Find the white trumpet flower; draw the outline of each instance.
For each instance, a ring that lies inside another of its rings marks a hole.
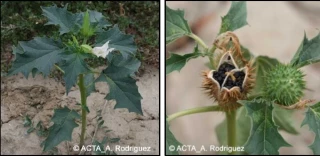
[[[92,49],[92,53],[96,55],[97,57],[101,57],[106,58],[107,55],[115,49],[113,48],[109,48],[109,41],[107,41],[103,46],[99,47],[95,47]]]

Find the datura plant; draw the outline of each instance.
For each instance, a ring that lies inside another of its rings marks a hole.
[[[285,141],[279,132],[280,129],[292,134],[298,134],[292,117],[292,113],[297,110],[306,110],[304,119],[300,126],[308,125],[311,131],[315,132],[315,137],[313,143],[309,146],[315,154],[320,154],[320,103],[312,99],[304,99],[304,91],[306,88],[305,75],[300,68],[320,61],[320,34],[309,40],[305,35],[301,44],[290,63],[281,63],[277,59],[264,56],[254,56],[248,49],[241,45],[240,40],[233,31],[247,25],[247,19],[246,2],[232,2],[231,7],[227,15],[223,16],[219,34],[213,38],[212,46],[208,46],[197,36],[193,34],[187,22],[184,18],[184,11],[171,9],[166,6],[166,45],[181,37],[187,36],[195,40],[196,44],[193,52],[184,55],[180,55],[172,53],[170,58],[166,60],[166,74],[176,71],[180,71],[190,59],[194,59],[200,57],[207,57],[209,61],[208,69],[202,72],[202,76],[203,80],[202,85],[203,91],[212,101],[212,106],[201,107],[182,111],[169,115],[166,121],[166,154],[179,154],[179,146],[183,146],[174,136],[169,127],[169,122],[178,117],[190,114],[205,112],[216,111],[224,112],[226,115],[226,120],[216,127],[216,131],[220,145],[226,147],[230,147],[227,154],[279,154],[279,148],[291,145]],[[236,147],[244,147],[244,151],[236,151]],[[193,74],[193,76],[201,76],[201,71],[197,74]]]
[[[15,58],[13,65],[8,75],[22,73],[27,79],[30,73],[34,76],[41,73],[46,78],[54,67],[63,73],[67,96],[72,86],[78,84],[81,96],[81,116],[78,112],[67,107],[55,109],[51,120],[54,124],[49,129],[49,134],[42,144],[44,152],[52,149],[63,141],[71,141],[73,128],[78,127],[76,120],[81,118],[80,148],[84,143],[86,132],[86,116],[90,111],[86,103],[88,97],[95,89],[95,83],[100,81],[105,82],[109,85],[109,92],[105,98],[108,100],[116,100],[115,108],[127,108],[129,112],[135,112],[142,115],[141,102],[142,97],[138,91],[136,80],[132,77],[138,69],[140,65],[140,61],[135,58],[137,48],[134,42],[133,36],[122,33],[119,29],[117,25],[112,26],[100,12],[89,10],[85,12],[75,13],[69,12],[66,5],[63,9],[56,6],[46,7],[42,7],[43,15],[49,19],[47,25],[58,25],[60,35],[56,37],[36,37],[30,41],[20,41],[17,45],[13,47],[13,51]],[[107,63],[107,67],[100,72],[96,71],[89,65],[87,60],[98,58],[99,57],[104,58]]]

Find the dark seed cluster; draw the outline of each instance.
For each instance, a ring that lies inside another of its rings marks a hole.
[[[245,77],[245,73],[242,71],[238,71],[234,73],[233,76],[235,77],[235,81],[234,82],[232,78],[230,75],[227,79],[225,85],[224,83],[224,87],[228,88],[229,89],[230,89],[235,86],[238,86],[240,89],[241,92],[243,88],[242,87],[243,82]]]
[[[221,84],[219,85],[222,86],[222,84],[226,76],[225,73],[231,71],[233,69],[235,69],[235,66],[232,65],[227,63],[222,63],[224,64],[221,64],[218,70],[219,71],[214,71],[213,74],[213,78],[219,82],[217,83]]]
[[[234,72],[233,77],[234,75],[235,80],[232,79],[232,76],[230,76],[228,77],[224,86],[225,87],[229,89],[230,89],[235,86],[237,86],[241,89],[239,90],[242,91],[242,85],[245,77],[245,73],[242,71],[236,71],[238,72]],[[218,81],[221,87],[223,83],[225,78],[226,78],[226,72],[228,72],[235,68],[236,67],[232,65],[227,63],[222,63],[224,64],[221,64],[218,70],[213,72],[213,78]]]

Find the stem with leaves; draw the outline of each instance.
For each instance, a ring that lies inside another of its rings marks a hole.
[[[207,57],[208,55],[209,60],[211,65],[213,65],[213,54],[216,49],[216,48],[217,47],[213,46],[210,48],[206,45],[202,39],[196,35],[192,33],[189,35],[188,36],[195,40],[198,44],[204,48],[204,53]]]
[[[227,124],[227,131],[228,143],[228,147],[236,147],[236,110],[234,110],[226,112]],[[231,150],[233,151],[229,154],[234,155],[235,153],[235,151]]]
[[[79,81],[78,85],[80,89],[81,99],[82,115],[81,117],[82,121],[82,125],[80,139],[80,147],[82,147],[84,143],[85,134],[86,128],[86,116],[87,110],[84,108],[88,107],[86,105],[86,91],[84,81],[84,76],[85,75],[81,74],[79,76]]]

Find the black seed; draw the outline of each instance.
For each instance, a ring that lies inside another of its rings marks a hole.
[[[239,76],[243,76],[244,78],[245,74],[245,73],[241,71],[242,72],[238,72],[239,74]]]
[[[239,72],[235,72],[234,75],[237,79],[239,76]]]
[[[222,71],[224,73],[229,71],[236,68],[235,67],[235,66],[232,65],[227,63],[222,63],[224,64],[221,64],[218,70],[218,71]]]

